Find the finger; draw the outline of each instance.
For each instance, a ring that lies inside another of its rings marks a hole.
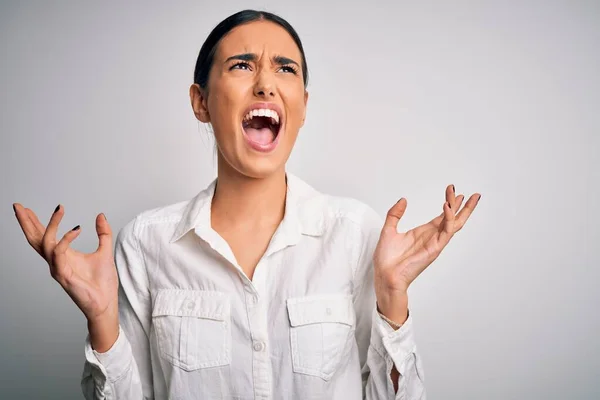
[[[443,227],[442,227],[444,232],[451,234],[453,233],[453,226],[455,219],[455,214],[451,206],[448,202],[446,202],[443,207],[444,211],[444,218]]]
[[[455,215],[448,202],[445,202],[443,206],[444,214],[444,218],[442,222],[442,231],[440,232],[439,239],[443,247],[448,243],[454,232],[454,227]]]
[[[455,197],[455,186],[452,184],[446,187],[445,194],[446,201],[448,202],[452,210],[458,211],[460,204],[458,201],[461,195]],[[444,216],[444,210],[443,212],[436,217],[431,221],[437,226],[440,222],[441,223]]]
[[[102,213],[96,217],[96,230],[98,235],[99,241],[97,252],[110,252],[112,255],[112,231],[108,222],[104,214]]]
[[[455,203],[451,208],[453,211],[455,215],[456,213],[460,207],[464,199],[464,197],[461,193],[461,195],[456,196]],[[444,209],[441,213],[430,221],[432,223],[437,227],[441,224],[443,220],[445,215]]]
[[[456,196],[454,200],[454,204],[450,203],[449,204],[452,211],[455,215],[459,210],[462,203],[464,199],[464,195],[460,194],[461,195]],[[445,212],[444,209],[438,217],[442,218],[445,216]]]
[[[466,203],[462,210],[456,215],[455,231],[459,231],[465,224],[477,205],[481,196],[479,193],[474,193],[469,199]]]
[[[25,208],[19,203],[14,203],[13,206],[17,220],[29,244],[41,255],[41,243],[43,235],[37,230],[35,223],[31,219],[29,214]]]
[[[37,216],[32,210],[27,208],[26,211],[30,219],[31,220],[40,236],[41,238],[44,235],[46,228],[39,220]]]
[[[42,240],[42,248],[44,253],[46,257],[50,257],[52,251],[56,244],[56,235],[58,228],[60,222],[64,214],[64,210],[59,203],[51,217],[43,237]]]
[[[389,230],[393,229],[395,231],[397,230],[397,226],[405,211],[407,206],[407,199],[402,198],[395,204],[390,208],[386,216],[383,228],[385,230],[389,229]]]
[[[457,209],[457,207],[455,207],[455,188],[453,184],[449,185],[448,185],[445,192],[446,196],[446,200],[449,204],[452,209]]]
[[[64,234],[62,238],[54,248],[52,256],[53,258],[51,265],[51,274],[53,278],[63,285],[66,278],[65,268],[67,264],[66,261],[66,252],[73,240],[78,237],[81,230],[79,225]]]

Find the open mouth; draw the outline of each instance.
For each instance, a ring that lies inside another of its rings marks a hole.
[[[276,141],[281,127],[279,114],[275,110],[264,108],[258,108],[250,111],[245,115],[242,124],[244,132],[249,140],[260,146],[268,146]]]

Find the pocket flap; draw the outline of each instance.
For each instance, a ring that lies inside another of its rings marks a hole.
[[[346,324],[352,326],[355,320],[355,313],[351,295],[321,295],[317,296],[310,296],[293,298],[287,299],[287,307],[291,326],[294,326],[326,322],[334,322]]]
[[[156,297],[152,313],[152,317],[163,316],[186,316],[218,320],[222,321],[229,317],[230,311],[230,306],[229,295],[223,292],[215,291],[172,289],[159,289]]]

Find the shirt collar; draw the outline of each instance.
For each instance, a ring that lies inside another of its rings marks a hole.
[[[324,228],[324,215],[320,207],[315,207],[318,202],[312,201],[320,195],[318,191],[296,176],[286,171],[287,185],[286,201],[284,217],[273,238],[272,251],[276,251],[284,246],[296,244],[302,235],[319,236],[323,234]],[[170,243],[177,241],[192,229],[201,237],[214,235],[211,225],[211,206],[216,186],[217,177],[209,185],[190,200],[183,211],[182,217],[170,239]]]

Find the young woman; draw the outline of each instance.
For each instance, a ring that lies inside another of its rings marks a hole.
[[[111,228],[102,213],[95,218],[100,247],[92,254],[79,253],[69,246],[80,232],[79,225],[57,242],[56,233],[65,210],[59,205],[45,228],[32,211],[15,202],[15,213],[29,243],[49,263],[51,274],[84,313],[88,322],[82,388],[86,399],[425,399],[422,363],[413,338],[412,320],[408,311],[407,289],[417,276],[435,260],[454,234],[462,228],[480,199],[475,193],[460,210],[464,195],[455,195],[452,184],[446,188],[442,213],[428,223],[401,234],[395,229],[408,204],[403,198],[392,206],[383,222],[370,207],[358,201],[320,193],[284,168],[305,117],[307,99],[307,65],[299,35],[286,21],[271,13],[246,10],[228,17],[213,30],[200,50],[190,91],[191,105],[198,120],[212,125],[218,148],[218,177],[191,200],[141,212],[117,234],[114,259]]]

